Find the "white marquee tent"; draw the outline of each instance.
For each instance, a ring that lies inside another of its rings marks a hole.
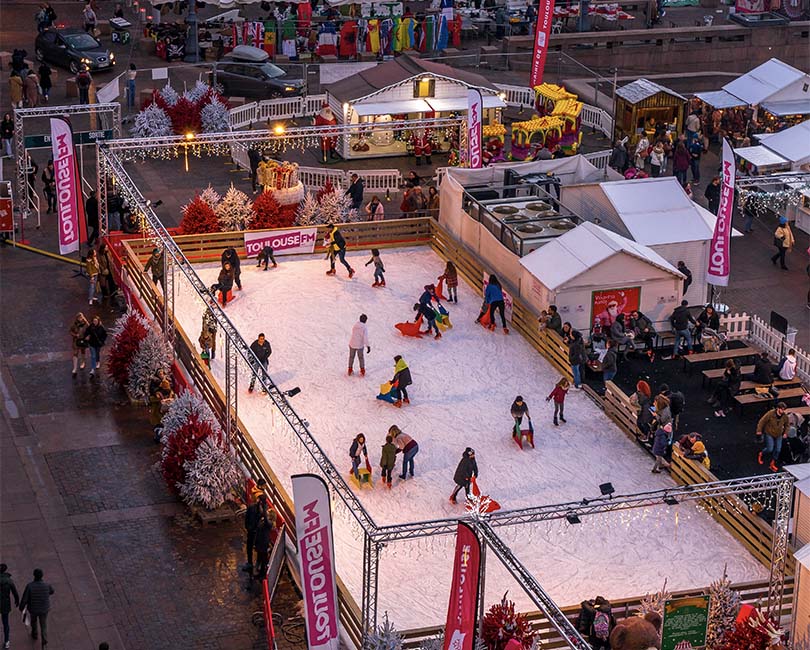
[[[758,136],[763,146],[789,162],[793,170],[797,170],[800,166],[810,164],[810,119],[795,126],[773,134],[763,134]]]

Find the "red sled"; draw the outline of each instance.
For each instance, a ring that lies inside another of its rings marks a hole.
[[[443,295],[444,278],[439,278],[437,284],[435,288],[435,293],[439,300],[445,302],[449,302],[449,299]]]
[[[485,512],[489,513],[500,509],[501,507],[499,503],[493,499],[490,498],[490,501],[486,508]],[[478,497],[482,496],[475,477],[472,477],[471,482],[471,491],[472,495]]]
[[[534,439],[534,433],[533,426],[530,419],[529,424],[529,428],[525,430],[520,430],[519,435],[513,430],[512,437],[515,442],[520,448],[522,450],[524,449],[523,442],[524,437],[533,450],[535,448]]]
[[[415,322],[410,322],[399,323],[395,325],[395,328],[399,330],[403,335],[421,338],[422,334],[420,332],[422,321],[421,314]]]
[[[227,291],[227,295],[226,293],[224,297],[221,289],[218,293],[218,297],[220,304],[224,306],[228,303],[233,302],[234,298],[232,290]],[[224,298],[225,296],[227,299],[227,303]]]

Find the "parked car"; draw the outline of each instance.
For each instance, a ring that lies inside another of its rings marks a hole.
[[[37,60],[46,61],[61,67],[67,68],[74,74],[78,73],[84,64],[91,71],[110,69],[115,65],[115,55],[90,34],[81,29],[75,28],[64,28],[62,29],[48,29],[37,35],[35,43],[35,52]]]
[[[225,95],[252,97],[262,99],[302,95],[304,89],[304,81],[300,79],[290,79],[284,70],[270,62],[268,53],[259,48],[244,45],[236,47],[216,65],[215,82]]]

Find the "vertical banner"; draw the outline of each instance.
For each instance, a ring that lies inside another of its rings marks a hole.
[[[719,286],[727,286],[730,273],[730,242],[732,231],[732,220],[734,201],[734,191],[736,171],[733,150],[725,138],[723,142],[722,165],[722,177],[720,203],[711,243],[707,278],[707,282]]]
[[[458,524],[453,575],[445,629],[444,650],[472,650],[475,632],[481,555],[480,543],[473,529],[460,521]]]
[[[292,475],[293,493],[297,539],[297,549],[299,557],[305,609],[305,617],[308,639],[308,648],[314,650],[339,650],[338,612],[331,511],[327,485],[320,477],[310,474]]]
[[[482,139],[482,122],[483,100],[480,91],[473,89],[468,90],[467,132],[468,150],[468,161],[469,167],[474,169],[482,167],[483,160]]]
[[[50,118],[52,150],[56,185],[59,241],[60,253],[64,255],[79,250],[82,232],[85,228],[77,163],[73,141],[72,127],[65,118]]]
[[[537,23],[535,29],[535,40],[532,60],[530,80],[530,87],[534,88],[542,83],[550,33],[553,16],[554,0],[540,0],[538,8]]]

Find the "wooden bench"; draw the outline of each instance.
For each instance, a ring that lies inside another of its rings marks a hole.
[[[797,379],[789,380],[780,380],[774,380],[771,384],[761,384],[751,381],[743,381],[740,385],[739,392],[751,391],[757,388],[774,386],[778,388],[797,386],[801,386],[801,380]]]
[[[791,414],[791,413],[806,417],[810,417],[810,406],[801,406],[799,407],[793,407],[786,409],[787,413]]]
[[[735,394],[735,401],[741,412],[744,406],[761,403],[767,405],[772,405],[775,399],[771,396],[761,397],[756,393]],[[800,386],[795,388],[790,388],[780,391],[777,400],[781,401],[793,398],[802,397],[806,392],[804,388]]]
[[[696,364],[706,362],[721,362],[730,359],[742,358],[754,356],[760,353],[757,349],[749,347],[744,347],[713,352],[699,353],[688,355],[684,357],[685,366],[691,370]]]

